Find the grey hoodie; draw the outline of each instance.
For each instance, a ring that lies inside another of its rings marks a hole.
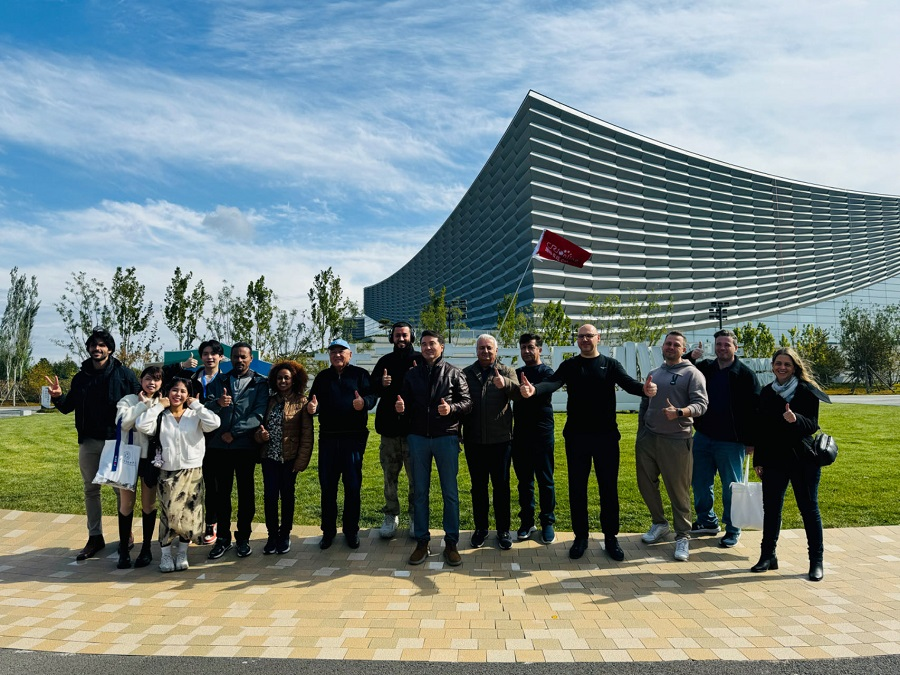
[[[705,379],[701,372],[687,360],[683,360],[679,363],[671,366],[665,364],[649,373],[657,387],[657,394],[652,398],[642,398],[639,415],[639,425],[643,425],[648,431],[663,436],[688,438],[691,434],[693,417],[698,417],[706,412],[708,405],[708,398]],[[690,408],[691,415],[668,420],[663,412],[664,408],[668,407],[669,402],[677,408]]]

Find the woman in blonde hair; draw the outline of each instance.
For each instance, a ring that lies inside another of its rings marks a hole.
[[[782,348],[775,351],[771,363],[776,380],[764,387],[759,398],[757,435],[753,459],[756,472],[762,480],[764,517],[760,559],[751,569],[754,573],[777,569],[776,545],[780,533],[783,504],[788,484],[792,486],[806,532],[810,564],[808,578],[812,581],[820,581],[823,577],[823,528],[818,503],[818,488],[822,468],[804,456],[803,439],[810,437],[818,428],[819,400],[830,402],[796,351],[791,348]]]

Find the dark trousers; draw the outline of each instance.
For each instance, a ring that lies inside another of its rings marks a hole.
[[[542,526],[555,523],[555,508],[556,504],[554,478],[554,436],[553,429],[545,430],[541,429],[515,428],[512,448],[512,464],[518,481],[519,517],[523,527],[532,527],[535,523],[535,478],[537,482],[540,508],[539,521]]]
[[[216,524],[218,516],[217,512],[219,497],[218,483],[215,468],[215,463],[212,457],[214,452],[219,452],[219,450],[213,450],[209,449],[206,453],[203,460],[202,470],[205,489],[205,496],[204,500],[205,512],[205,523],[208,525]]]
[[[295,486],[298,474],[293,470],[294,460],[287,462],[264,458],[262,462],[262,468],[264,491],[264,501],[265,521],[269,538],[287,538],[292,530],[295,508]],[[281,505],[281,518],[279,521],[279,500]]]
[[[821,467],[796,461],[786,465],[778,465],[772,464],[763,466],[762,480],[764,516],[761,551],[764,556],[771,556],[775,551],[780,532],[783,506],[787,487],[790,482],[803,521],[808,543],[809,561],[821,562],[823,558],[823,528],[818,503],[818,487],[821,475]]]
[[[465,443],[465,455],[471,479],[471,490],[474,522],[476,530],[487,530],[489,525],[489,516],[490,500],[488,488],[489,480],[493,489],[493,503],[497,532],[508,532],[510,528],[510,474],[511,446],[509,442],[496,444],[481,444]]]
[[[219,494],[217,505],[217,537],[226,541],[231,541],[232,491],[235,481],[237,482],[238,507],[237,512],[237,528],[233,537],[238,541],[246,541],[250,539],[253,519],[255,515],[255,473],[257,452],[251,449],[216,449],[208,451],[213,455],[212,464]]]
[[[362,464],[366,443],[366,436],[320,436],[318,471],[321,492],[321,528],[324,536],[332,536],[336,535],[338,484],[342,481],[344,490],[344,500],[342,520],[342,530],[345,535],[355,535],[359,530],[361,502]]]
[[[565,439],[566,453],[568,469],[568,484],[571,516],[574,535],[578,538],[587,538],[589,534],[589,524],[587,488],[592,462],[598,483],[600,502],[600,520],[601,530],[605,537],[617,536],[619,529],[618,475],[620,458],[619,443],[619,432],[614,432],[583,434],[566,434]]]

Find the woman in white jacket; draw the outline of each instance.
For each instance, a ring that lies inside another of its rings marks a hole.
[[[187,552],[190,541],[204,530],[202,462],[205,454],[205,433],[213,431],[220,426],[220,418],[190,395],[190,381],[176,376],[169,384],[166,396],[160,399],[138,418],[136,428],[146,434],[154,434],[159,420],[159,442],[162,458],[159,480],[159,538],[161,549],[160,571],[188,570]]]
[[[138,473],[140,478],[143,533],[143,544],[140,552],[134,563],[135,568],[147,566],[152,561],[151,546],[156,520],[156,505],[158,470],[150,462],[147,456],[150,437],[135,428],[136,420],[150,408],[153,402],[161,393],[163,373],[162,368],[153,365],[144,369],[140,376],[141,392],[124,396],[117,404],[116,422],[121,424],[123,439],[129,431],[135,430],[134,442],[140,446],[141,450]],[[122,570],[132,567],[129,551],[136,491],[119,490],[119,511],[118,515],[120,540],[118,552],[119,556],[117,567]]]

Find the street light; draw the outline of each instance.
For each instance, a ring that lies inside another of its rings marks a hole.
[[[719,330],[723,330],[723,320],[727,318],[728,314],[728,310],[726,308],[730,306],[730,302],[714,302],[710,304],[709,313],[709,319],[717,319],[719,323]]]

